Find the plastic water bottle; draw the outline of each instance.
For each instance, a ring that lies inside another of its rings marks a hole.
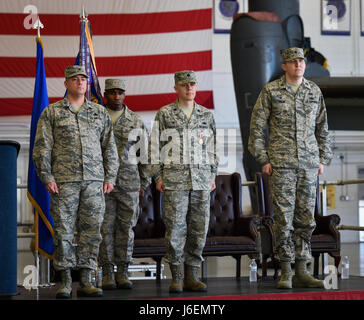
[[[250,268],[249,275],[249,281],[252,282],[257,282],[257,265],[255,261],[255,259],[252,259],[250,264],[249,267]]]
[[[350,264],[348,256],[345,256],[341,264],[342,269],[341,270],[341,279],[349,279],[349,274]]]
[[[102,286],[102,269],[100,266],[100,268],[96,270],[95,286],[101,288]]]
[[[91,274],[91,284],[94,286],[96,286],[97,282],[96,283],[97,270],[93,270]]]

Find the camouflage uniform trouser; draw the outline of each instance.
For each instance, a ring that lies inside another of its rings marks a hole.
[[[314,217],[314,212],[316,196],[317,169],[290,169],[274,168],[273,173],[270,179],[270,185],[272,197],[274,213],[274,219],[273,230],[275,235],[274,244],[275,255],[281,262],[293,262],[296,260],[307,260],[311,259],[311,237],[316,225]]]
[[[205,245],[209,222],[210,214],[210,191],[201,190],[197,191],[185,190],[166,190],[163,195],[162,203],[163,215],[163,219],[166,229],[165,237],[166,247],[166,254],[165,258],[168,263],[175,264],[186,264],[199,267],[203,261],[202,252]]]
[[[51,202],[50,209],[52,217],[54,221],[54,239],[55,255],[53,263],[56,270],[63,270],[67,268],[83,268],[96,269],[97,265],[96,261],[101,240],[100,230],[103,219],[105,207],[105,202],[103,190],[103,182],[99,181],[81,181],[83,182],[57,183],[59,194],[51,194]],[[77,236],[76,240],[77,246],[75,247],[73,242],[75,230],[77,232]]]
[[[129,192],[118,189],[114,189],[111,193],[105,196],[106,200],[106,207],[104,221],[101,228],[102,240],[100,247],[99,258],[100,265],[109,264],[114,264],[118,265],[122,263],[129,263],[132,261],[132,257],[134,244],[134,232],[132,228],[136,226],[139,214],[139,191],[135,191]]]

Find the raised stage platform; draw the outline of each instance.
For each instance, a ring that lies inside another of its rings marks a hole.
[[[232,277],[209,278],[204,280],[208,286],[208,291],[203,293],[185,292],[178,294],[169,294],[168,289],[171,279],[163,279],[159,283],[154,280],[133,280],[134,288],[131,290],[118,290],[104,291],[103,297],[97,298],[93,298],[90,300],[115,300],[148,299],[222,299],[244,300],[254,298],[261,300],[263,298],[268,299],[270,294],[276,300],[285,299],[284,295],[290,294],[293,298],[297,294],[302,293],[308,297],[310,293],[318,294],[316,298],[321,300],[326,299],[324,295],[320,296],[319,293],[332,295],[332,299],[336,299],[334,293],[351,292],[361,293],[364,298],[364,277],[351,276],[350,279],[344,280],[338,279],[338,289],[296,289],[282,290],[276,288],[276,281],[271,277],[261,280],[256,283],[251,284],[246,276],[239,279]],[[11,297],[12,300],[55,300],[55,293],[59,284],[48,288],[41,288],[38,290],[26,290],[24,287],[18,286],[18,295]],[[78,298],[76,293],[78,284],[74,281],[72,300],[87,300],[87,298]],[[304,299],[297,295],[297,299]],[[352,298],[355,299],[355,293]],[[278,296],[283,294],[282,297]]]
[[[44,315],[48,320],[50,314],[53,316],[73,318],[76,313],[85,318],[122,318],[143,320],[182,319],[186,320],[213,319],[224,319],[245,318],[251,315],[261,317],[266,316],[274,318],[283,312],[290,314],[306,316],[312,318],[322,315],[326,318],[337,318],[341,312],[352,314],[362,309],[364,297],[364,277],[353,276],[346,280],[338,280],[338,289],[334,290],[316,289],[298,289],[282,290],[276,289],[276,281],[271,276],[254,284],[249,283],[248,278],[222,277],[207,279],[208,291],[203,293],[184,292],[180,294],[168,294],[170,279],[163,279],[158,283],[154,280],[135,280],[133,290],[120,290],[104,291],[104,296],[99,298],[78,298],[76,292],[78,283],[74,282],[72,300],[56,300],[55,295],[58,285],[47,288],[41,288],[37,290],[27,290],[23,287],[18,287],[18,295],[12,297],[6,301],[0,301],[0,307],[4,314],[9,311],[19,316]]]

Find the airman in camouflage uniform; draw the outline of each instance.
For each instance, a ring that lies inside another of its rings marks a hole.
[[[156,182],[157,189],[163,193],[162,207],[163,211],[163,218],[166,229],[165,237],[167,252],[165,258],[170,265],[172,276],[172,283],[169,289],[170,292],[180,292],[184,289],[196,291],[206,291],[206,285],[198,280],[198,273],[202,260],[202,252],[205,244],[209,221],[210,209],[210,190],[214,189],[218,163],[216,155],[216,130],[214,118],[212,112],[194,102],[197,83],[196,76],[193,71],[175,72],[175,89],[178,94],[178,99],[174,102],[161,108],[157,113],[151,135],[151,151],[152,175]]]
[[[107,109],[110,114],[113,124],[114,136],[118,151],[120,164],[117,177],[115,188],[110,194],[106,195],[106,209],[103,224],[101,230],[103,239],[101,243],[99,255],[99,262],[102,267],[102,271],[103,275],[102,284],[103,289],[112,289],[117,288],[128,289],[132,288],[132,283],[128,278],[128,268],[129,264],[132,260],[132,256],[134,243],[134,232],[132,228],[136,225],[139,214],[139,195],[143,196],[145,190],[151,182],[145,173],[148,159],[148,133],[141,119],[137,114],[133,112],[123,103],[125,96],[126,85],[124,80],[118,79],[106,79],[105,84],[105,97],[107,101]],[[115,263],[117,266],[116,283],[115,285],[114,267]]]
[[[290,48],[281,51],[283,60],[282,68],[285,72],[284,76],[266,85],[261,92],[254,107],[251,120],[249,144],[249,150],[256,159],[262,166],[262,171],[271,175],[270,182],[274,211],[275,254],[280,261],[282,272],[277,288],[308,287],[323,287],[323,282],[313,278],[306,270],[307,261],[311,258],[311,248],[310,244],[312,233],[315,227],[314,211],[316,196],[316,184],[317,174],[323,173],[323,166],[328,164],[332,157],[325,104],[321,91],[317,85],[303,77],[306,65],[303,50],[299,48]],[[291,262],[295,262],[295,275],[292,282]],[[266,147],[266,132],[269,127],[269,145]]]
[[[39,178],[45,185],[51,196],[50,210],[54,223],[54,239],[55,255],[53,263],[55,269],[61,271],[62,284],[56,295],[57,298],[70,298],[72,289],[71,268],[80,268],[80,282],[77,294],[81,296],[102,296],[102,290],[94,287],[91,282],[91,273],[97,266],[96,261],[101,240],[100,230],[104,214],[105,206],[104,194],[111,191],[115,182],[119,162],[112,129],[112,124],[109,115],[104,107],[85,99],[84,95],[86,91],[87,75],[83,66],[68,66],[65,70],[65,85],[68,91],[66,98],[46,107],[42,113],[38,123],[33,152],[33,159]],[[77,248],[73,244],[75,230],[77,233]]]

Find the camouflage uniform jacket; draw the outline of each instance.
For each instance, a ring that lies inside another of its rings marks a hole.
[[[218,160],[216,154],[216,128],[214,118],[212,112],[202,106],[195,103],[193,111],[189,120],[186,115],[178,104],[178,100],[163,107],[157,112],[151,135],[151,151],[152,175],[156,182],[163,180],[164,185],[167,190],[210,190],[211,186],[211,182],[216,176],[218,164]]]
[[[270,162],[273,167],[292,168],[318,168],[320,163],[326,165],[331,160],[332,156],[327,120],[326,110],[324,100],[320,89],[314,82],[304,79],[296,94],[287,86],[284,74],[280,79],[273,81],[265,86],[261,92],[254,107],[251,118],[250,133],[248,148],[251,153],[262,166]],[[269,127],[269,146],[266,148],[266,132]]]
[[[125,109],[120,117],[113,126],[114,136],[118,151],[120,164],[117,177],[116,184],[119,188],[128,191],[139,191],[141,186],[145,189],[149,186],[151,180],[147,175],[145,171],[148,163],[148,133],[139,115],[131,111],[128,107],[124,105]]]
[[[70,109],[71,105],[67,98],[46,107],[39,118],[33,152],[33,160],[40,180],[45,184],[52,182],[73,182],[86,180],[103,181],[107,183],[115,184],[118,166],[119,165],[116,146],[112,129],[112,123],[109,115],[106,109],[102,106],[86,100],[79,112],[75,113]]]

